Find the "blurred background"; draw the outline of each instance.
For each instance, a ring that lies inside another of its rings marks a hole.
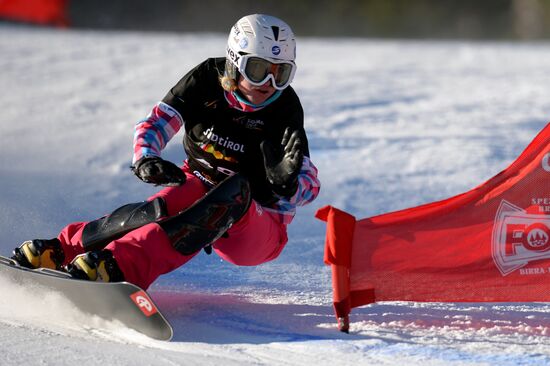
[[[0,0],[0,19],[7,21],[89,29],[112,29],[181,32],[219,32],[226,33],[239,17],[253,13],[266,13],[280,17],[291,25],[297,36],[328,37],[412,38],[449,39],[537,40],[550,38],[550,0],[330,0],[232,0],[228,1],[206,0],[114,0],[107,1],[88,0]]]

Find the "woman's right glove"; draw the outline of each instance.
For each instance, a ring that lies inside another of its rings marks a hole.
[[[138,160],[132,168],[134,174],[144,182],[157,185],[168,186],[178,186],[184,184],[186,180],[185,173],[177,166],[171,162],[155,156],[145,156]]]
[[[279,146],[273,146],[269,141],[265,140],[260,145],[264,160],[264,164],[267,178],[271,186],[273,192],[280,196],[287,197],[292,197],[296,193],[298,186],[297,178],[301,168],[303,160],[303,153],[298,129],[291,133],[289,128],[287,128]]]

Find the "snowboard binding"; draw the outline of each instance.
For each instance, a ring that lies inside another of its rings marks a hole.
[[[101,250],[99,251],[92,251],[81,254],[75,257],[72,262],[67,265],[65,269],[73,278],[84,280],[104,282],[120,282],[124,281],[124,276],[110,250]]]
[[[32,269],[41,268],[39,267],[58,270],[62,269],[62,265],[65,258],[61,244],[59,240],[56,238],[50,240],[38,239],[26,241],[19,247],[14,249],[12,259],[16,261],[21,266]]]

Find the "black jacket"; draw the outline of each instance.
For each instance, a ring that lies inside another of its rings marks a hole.
[[[233,172],[240,172],[249,179],[254,199],[264,205],[277,201],[266,179],[260,144],[263,140],[268,140],[278,146],[287,127],[301,132],[301,138],[304,155],[309,156],[307,139],[303,126],[303,111],[299,98],[291,87],[287,87],[276,100],[260,110],[249,112],[244,112],[231,107],[226,100],[225,92],[218,81],[224,72],[225,58],[209,58],[186,74],[170,91],[162,100],[178,111],[184,120],[185,134],[183,142],[191,171],[212,183],[218,183]]]

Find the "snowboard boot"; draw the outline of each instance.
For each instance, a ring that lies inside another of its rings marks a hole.
[[[120,282],[124,281],[124,277],[111,251],[105,249],[105,250],[86,252],[75,257],[71,263],[66,266],[66,271],[75,278],[84,280],[104,282]]]
[[[185,255],[190,255],[208,246],[224,235],[230,227],[244,216],[251,204],[251,192],[248,180],[239,174],[227,178],[214,188],[201,199],[185,210],[174,216],[159,222],[159,226],[164,230],[176,250]]]
[[[40,268],[46,268],[60,270],[65,257],[63,251],[60,241],[57,238],[49,240],[38,239],[26,241],[19,247],[14,249],[12,259],[24,267],[33,269]]]

